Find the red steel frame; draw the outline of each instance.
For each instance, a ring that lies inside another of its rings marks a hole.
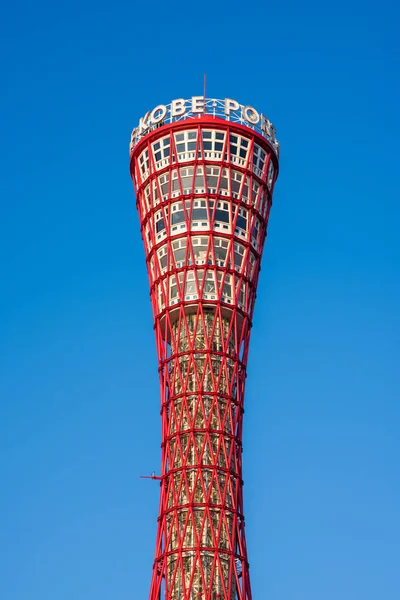
[[[273,186],[278,173],[278,161],[275,151],[264,137],[248,127],[205,114],[153,129],[138,142],[131,152],[131,173],[134,183],[149,276],[159,365],[162,427],[162,456],[161,489],[155,557],[149,600],[251,600],[251,594],[243,512],[242,449],[242,426],[247,358],[258,276],[272,198]],[[224,133],[223,152],[205,152],[204,130]],[[195,130],[196,149],[180,155],[175,134]],[[245,160],[234,158],[229,136],[241,136],[248,141]],[[157,163],[154,143],[169,137],[169,155]],[[208,217],[193,225],[198,198],[203,202]],[[227,205],[228,225],[216,225],[219,204]],[[254,145],[266,154],[261,170],[254,169]],[[179,201],[184,216],[179,228],[173,226],[173,211]],[[183,182],[187,167],[193,167],[191,185]],[[246,232],[239,235],[238,221],[244,213]],[[184,257],[175,249],[177,240],[182,240]],[[140,159],[147,148],[147,164],[141,169]],[[157,226],[157,217],[164,228],[161,240]],[[211,167],[217,167],[211,187]],[[233,177],[240,179],[233,193]],[[195,242],[202,244],[203,252],[198,252]]]

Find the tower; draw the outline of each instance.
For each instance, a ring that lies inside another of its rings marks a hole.
[[[272,124],[252,107],[241,105],[233,99],[218,100],[195,96],[188,100],[178,99],[167,105],[159,105],[141,119],[131,138],[131,174],[134,183],[148,270],[160,375],[162,431],[162,467],[160,479],[160,502],[155,555],[149,600],[251,600],[251,594],[243,509],[242,454],[242,429],[247,358],[260,263],[278,168],[279,147]]]

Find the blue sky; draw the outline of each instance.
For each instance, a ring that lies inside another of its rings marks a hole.
[[[202,93],[203,73],[207,71],[209,96],[234,98],[265,113],[274,122],[281,145],[281,164],[264,256],[251,343],[244,435],[245,514],[254,599],[289,600],[398,600],[400,593],[398,565],[400,546],[399,268],[399,71],[398,10],[393,2],[364,1],[204,4],[182,3],[72,2],[16,2],[5,5],[0,26],[1,95],[0,198],[1,295],[0,300],[0,597],[5,600],[143,600],[148,594],[155,539],[159,484],[138,477],[159,469],[160,425],[157,368],[144,256],[128,167],[128,138],[139,117],[157,104]]]

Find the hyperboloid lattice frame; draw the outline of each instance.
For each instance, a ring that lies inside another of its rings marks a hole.
[[[205,115],[156,128],[138,142],[131,152],[131,174],[134,182],[149,275],[160,376],[162,428],[162,457],[161,490],[155,557],[149,600],[251,600],[251,594],[243,512],[242,475],[242,425],[246,371],[251,325],[261,258],[278,167],[276,152],[264,137],[248,127]]]

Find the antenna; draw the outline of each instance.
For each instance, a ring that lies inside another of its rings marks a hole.
[[[206,73],[204,73],[204,100],[206,100],[206,88],[207,78]]]

